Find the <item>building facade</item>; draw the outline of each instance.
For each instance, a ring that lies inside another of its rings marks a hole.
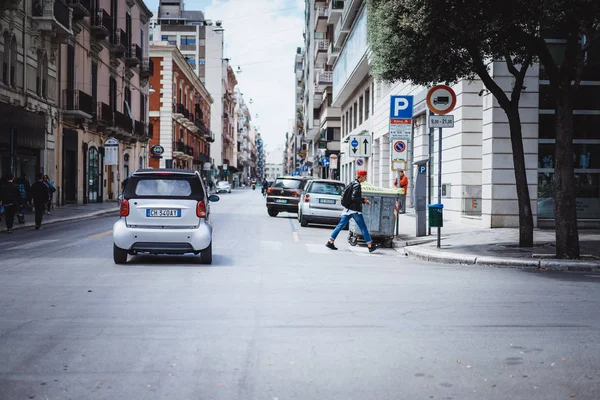
[[[153,129],[153,134],[150,144],[150,167],[155,168],[175,168],[196,170],[201,172],[207,178],[211,167],[210,147],[215,135],[210,131],[212,97],[193,69],[186,60],[178,48],[165,42],[153,42],[150,46],[150,55],[154,68],[154,73],[151,79],[151,84],[156,90],[150,97],[150,119]]]
[[[219,168],[219,172],[220,180],[228,180],[230,184],[234,182],[234,175],[238,173],[237,162],[237,135],[236,112],[236,103],[235,88],[237,84],[237,80],[231,67],[227,65],[227,70],[226,78],[223,82],[225,86],[223,101],[223,119],[221,136],[223,137],[221,152],[223,159],[223,163]]]
[[[183,0],[161,0],[156,18],[151,21],[152,30],[151,41],[162,41],[178,47],[185,58],[210,93],[214,101],[211,107],[211,129],[214,134],[214,141],[211,145],[211,169],[208,174],[215,180],[226,178],[223,167],[225,157],[223,153],[223,148],[230,148],[230,144],[224,136],[225,128],[224,107],[229,64],[224,55],[224,31],[221,21],[212,21],[206,18],[202,11],[185,10]]]

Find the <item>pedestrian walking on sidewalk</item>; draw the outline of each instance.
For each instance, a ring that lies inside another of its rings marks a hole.
[[[38,230],[41,228],[42,221],[46,205],[48,201],[49,193],[48,185],[44,181],[44,176],[40,173],[36,175],[37,181],[31,186],[30,193],[30,201],[33,202],[35,211],[35,229]]]
[[[361,183],[367,180],[367,170],[359,170],[357,173],[357,179],[345,187],[342,197],[341,203],[344,208],[342,214],[342,218],[332,233],[330,238],[326,245],[329,249],[338,250],[334,243],[341,230],[345,228],[351,218],[355,220],[369,249],[369,252],[374,252],[376,248],[368,231],[362,212],[363,205],[370,205],[369,200],[362,197]]]
[[[50,216],[50,211],[52,207],[52,203],[53,195],[56,191],[54,184],[50,179],[48,175],[44,175],[43,181],[46,185],[48,188],[48,200],[46,206],[46,214]]]
[[[400,195],[400,199],[399,212],[400,214],[404,214],[406,211],[406,199],[408,187],[408,179],[405,174],[403,170],[401,170],[400,173],[400,188],[402,188],[404,193]],[[394,186],[398,188],[398,178],[396,178],[394,182]]]
[[[14,182],[14,176],[11,172],[6,175],[6,183],[2,185],[0,197],[0,201],[4,207],[7,231],[8,234],[12,233],[13,226],[14,222],[14,217],[18,210],[20,199],[20,192],[18,187]]]

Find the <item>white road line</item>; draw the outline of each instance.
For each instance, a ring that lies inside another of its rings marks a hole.
[[[61,241],[58,239],[47,239],[45,240],[40,240],[22,245],[9,248],[8,250],[24,250],[35,249],[40,247],[44,247],[45,245]]]

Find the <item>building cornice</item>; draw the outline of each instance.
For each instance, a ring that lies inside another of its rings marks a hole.
[[[148,24],[149,21],[153,15],[153,14],[146,5],[143,0],[136,0],[141,12],[140,17],[140,21],[143,25]]]

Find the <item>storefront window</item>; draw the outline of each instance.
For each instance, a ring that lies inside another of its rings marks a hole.
[[[600,218],[600,173],[575,173],[575,179],[576,201],[577,215],[578,219],[595,219]],[[555,219],[554,209],[555,201],[554,173],[544,173],[538,173],[538,218],[547,219]]]

